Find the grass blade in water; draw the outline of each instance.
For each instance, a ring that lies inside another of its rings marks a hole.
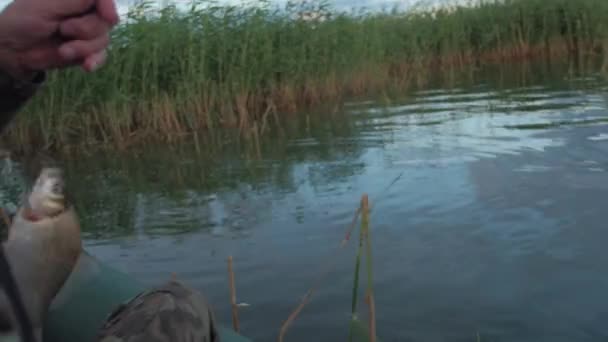
[[[362,215],[362,227],[361,229],[364,234],[366,247],[367,283],[367,293],[366,297],[369,308],[369,316],[370,342],[376,342],[375,305],[373,291],[373,270],[371,244],[371,236],[369,226],[369,202],[367,194],[364,194],[361,201]]]
[[[369,338],[370,332],[368,328],[364,323],[357,319],[355,320],[351,320],[350,324],[350,328],[352,336],[351,341],[354,342],[372,342]],[[376,338],[375,341],[380,342],[382,341]]]
[[[356,257],[355,266],[353,285],[352,299],[351,304],[351,327],[349,331],[349,341],[353,342],[353,327],[352,323],[358,320],[357,317],[358,291],[361,256],[363,248],[363,241],[364,237],[363,222],[360,229],[359,239],[359,243]],[[363,219],[364,212],[363,207],[360,207]]]

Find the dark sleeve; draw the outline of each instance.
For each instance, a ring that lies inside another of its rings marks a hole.
[[[39,72],[31,81],[25,82],[16,82],[6,75],[0,72],[0,133],[2,133],[18,112],[25,104],[36,92],[40,86],[46,79],[46,74],[43,72]]]

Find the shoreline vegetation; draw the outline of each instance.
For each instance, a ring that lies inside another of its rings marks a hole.
[[[289,3],[283,8],[273,8],[269,2],[260,1],[249,7],[221,6],[206,2],[194,2],[188,11],[178,11],[173,4],[153,12],[150,3],[144,2],[130,9],[126,20],[114,31],[108,64],[95,74],[87,75],[80,70],[66,70],[50,73],[48,83],[16,119],[2,139],[2,144],[15,152],[103,146],[122,149],[149,139],[171,141],[185,135],[215,136],[223,127],[235,130],[246,138],[258,139],[299,113],[320,106],[339,106],[344,99],[392,90],[403,93],[415,87],[423,87],[433,74],[446,74],[457,69],[495,63],[507,63],[533,59],[570,60],[578,64],[592,61],[608,67],[608,2],[601,0],[582,0],[578,1],[509,0],[480,2],[464,6],[447,5],[441,9],[426,10],[341,13],[320,2]]]

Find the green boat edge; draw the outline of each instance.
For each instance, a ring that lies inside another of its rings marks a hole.
[[[84,251],[72,273],[52,303],[44,328],[44,341],[53,342],[62,342],[75,341],[84,342],[89,341],[93,342],[100,327],[113,309],[147,288],[133,277],[109,266],[100,261],[89,253]],[[218,329],[221,341],[226,342],[252,342],[252,340],[242,336],[232,330],[220,325]]]
[[[90,254],[84,251],[72,273],[52,303],[44,328],[44,342],[67,342],[71,341],[88,342],[94,342],[97,332],[112,310],[147,288],[135,278],[102,262]],[[218,328],[221,342],[253,342],[253,340],[243,336],[220,324]],[[353,329],[353,342],[369,342],[369,328],[362,322],[358,320],[350,321]],[[10,337],[0,338],[0,342],[18,341],[18,337]],[[375,341],[380,342],[380,338]]]

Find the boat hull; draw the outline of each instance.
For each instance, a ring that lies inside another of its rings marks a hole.
[[[146,289],[144,285],[129,275],[104,264],[88,253],[84,252],[69,278],[52,303],[44,329],[44,341],[59,342],[77,341],[82,342],[95,341],[98,330],[111,312],[118,306]],[[219,331],[222,342],[252,342],[250,340],[221,325]]]

